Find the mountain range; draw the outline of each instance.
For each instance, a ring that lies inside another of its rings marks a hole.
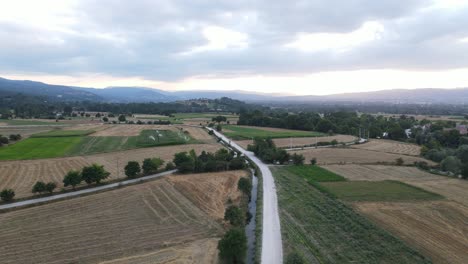
[[[0,96],[4,96],[19,93],[32,96],[40,96],[52,101],[85,101],[83,100],[93,101],[127,103],[132,102],[167,102],[183,100],[203,98],[212,99],[224,97],[228,97],[233,99],[251,102],[295,103],[300,102],[373,102],[423,104],[429,103],[444,104],[463,104],[468,101],[468,88],[446,89],[436,89],[432,88],[424,89],[398,89],[370,92],[337,94],[321,96],[296,96],[265,93],[259,93],[239,90],[233,91],[218,91],[208,90],[186,91],[166,91],[158,89],[143,87],[110,87],[101,89],[47,84],[40,82],[25,80],[12,80],[0,78]]]

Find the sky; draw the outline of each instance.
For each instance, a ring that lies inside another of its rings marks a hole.
[[[141,86],[169,90],[244,90],[278,94],[318,95],[406,88],[453,88],[468,87],[468,0],[305,0],[291,1],[269,0],[73,0],[0,0],[0,77],[41,81],[53,84],[102,88],[109,86]]]

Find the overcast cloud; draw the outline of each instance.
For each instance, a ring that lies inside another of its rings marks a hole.
[[[129,1],[122,0],[44,1],[17,1],[1,1],[0,16],[0,74],[82,76],[93,74],[126,78],[136,77],[153,81],[176,82],[191,78],[232,78],[259,75],[267,76],[311,74],[332,71],[389,69],[407,71],[442,71],[468,67],[468,1],[444,0],[437,1],[421,0],[365,0],[249,1],[175,0],[159,1],[151,0]]]

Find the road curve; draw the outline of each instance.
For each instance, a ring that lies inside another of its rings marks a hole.
[[[81,195],[100,191],[119,187],[131,184],[156,178],[170,174],[176,172],[176,170],[171,170],[156,174],[142,177],[135,179],[127,180],[119,182],[104,185],[85,189],[77,191],[64,193],[55,195],[32,199],[0,205],[0,210],[10,209],[15,208],[39,204],[51,201],[63,199]]]
[[[210,128],[208,129],[213,131],[215,135],[223,141],[239,151],[250,159],[256,164],[261,171],[263,179],[263,210],[262,245],[261,264],[279,264],[283,263],[283,255],[281,233],[277,198],[276,189],[273,176],[267,165],[255,156],[254,153],[246,150],[241,147],[222,134]]]

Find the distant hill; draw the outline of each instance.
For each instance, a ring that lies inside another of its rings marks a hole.
[[[251,102],[277,102],[286,103],[303,102],[301,103],[314,102],[380,102],[402,104],[425,104],[429,103],[452,104],[461,104],[468,103],[468,88],[448,89],[399,89],[359,93],[349,93],[320,96],[291,96],[268,93],[261,93],[238,90],[234,91],[216,91],[208,90],[186,91],[165,91],[153,88],[139,87],[110,87],[102,89],[45,84],[40,82],[11,80],[0,78],[0,95],[22,94],[32,96],[39,96],[47,98],[48,100],[69,101],[83,101],[88,100],[92,101],[113,102],[171,102],[181,100],[185,100],[202,98],[213,99],[228,97],[233,99]]]
[[[76,87],[57,85],[52,85],[39,82],[24,80],[26,81],[11,80],[0,78],[0,92],[4,94],[17,94],[19,93],[31,96],[39,96],[47,98],[48,100],[67,101],[83,101],[87,100],[94,101],[101,101],[102,99],[99,95],[80,89]]]

